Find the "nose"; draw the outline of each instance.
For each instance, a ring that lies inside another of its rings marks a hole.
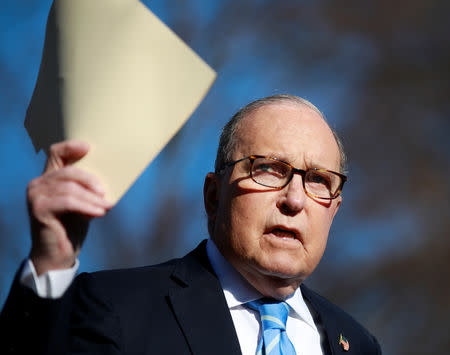
[[[307,197],[303,187],[302,176],[299,174],[294,174],[294,175],[288,185],[281,190],[282,194],[277,204],[278,207],[283,214],[293,216],[300,212],[304,207]]]

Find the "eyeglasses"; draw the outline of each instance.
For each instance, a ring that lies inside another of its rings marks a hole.
[[[289,184],[293,177],[294,173],[299,173],[302,177],[304,192],[311,197],[320,199],[331,200],[337,198],[340,194],[344,184],[347,179],[345,175],[326,169],[316,168],[312,168],[305,170],[295,168],[290,164],[276,158],[257,155],[251,155],[235,161],[227,163],[218,173],[219,175],[224,173],[225,169],[247,159],[250,159],[250,175],[253,181],[260,185],[271,188],[275,190],[280,190]]]

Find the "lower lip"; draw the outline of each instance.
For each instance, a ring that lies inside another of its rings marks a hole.
[[[301,243],[298,239],[291,237],[284,237],[271,233],[264,234],[269,237],[271,241],[273,241],[280,244],[284,246],[298,247]]]

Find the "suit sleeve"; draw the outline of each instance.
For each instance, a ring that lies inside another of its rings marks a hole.
[[[95,277],[90,274],[81,274],[76,281],[76,291],[73,297],[73,305],[70,318],[70,354],[104,354],[113,355],[120,354],[123,349],[121,349],[122,338],[121,329],[119,318],[115,313],[112,305],[104,294],[105,293],[95,281]]]
[[[78,277],[60,299],[48,299],[37,296],[35,292],[20,283],[21,267],[17,273],[6,302],[0,315],[0,354],[15,355],[13,354],[53,355],[76,354],[119,354],[121,341],[120,324],[109,302],[97,295],[101,293],[90,274],[83,274]]]
[[[65,354],[67,350],[66,346],[68,337],[70,307],[72,295],[72,289],[67,290],[63,297],[57,300],[45,299],[38,296],[30,289],[20,284],[20,276],[22,271],[23,265],[17,273],[5,304],[0,315],[0,353],[5,354],[44,354],[48,355],[57,354]]]

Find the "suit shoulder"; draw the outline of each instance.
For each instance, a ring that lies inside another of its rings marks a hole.
[[[148,266],[123,269],[101,271],[90,273],[84,273],[79,275],[78,280],[80,284],[93,283],[98,287],[95,288],[106,287],[114,284],[116,288],[121,287],[129,287],[132,291],[136,287],[145,287],[151,284],[153,289],[160,287],[166,289],[167,285],[172,285],[173,283],[184,284],[189,278],[188,274],[195,274],[201,270],[210,270],[211,267],[206,255],[206,239],[197,248],[180,258],[172,259],[163,263]]]
[[[176,264],[179,259],[173,259],[164,263],[154,265],[139,267],[121,269],[105,270],[89,273],[83,273],[78,276],[76,281],[78,285],[84,288],[107,291],[113,291],[120,294],[120,290],[127,290],[127,292],[144,288],[151,286],[154,291],[159,285],[166,285],[173,271]]]
[[[352,324],[356,327],[366,332],[368,332],[363,325],[362,325],[356,320],[348,313],[338,306],[330,301],[326,298],[318,293],[303,285],[301,289],[303,296],[312,304],[315,310],[325,313],[331,316],[335,319],[338,319]]]
[[[311,305],[314,312],[318,312],[315,316],[320,318],[320,321],[325,328],[335,329],[337,333],[333,335],[338,339],[341,334],[353,340],[353,345],[357,345],[361,349],[366,349],[360,353],[369,354],[381,354],[381,350],[378,342],[375,336],[368,331],[363,325],[356,320],[348,313],[321,295],[302,284],[301,290],[304,297]]]

